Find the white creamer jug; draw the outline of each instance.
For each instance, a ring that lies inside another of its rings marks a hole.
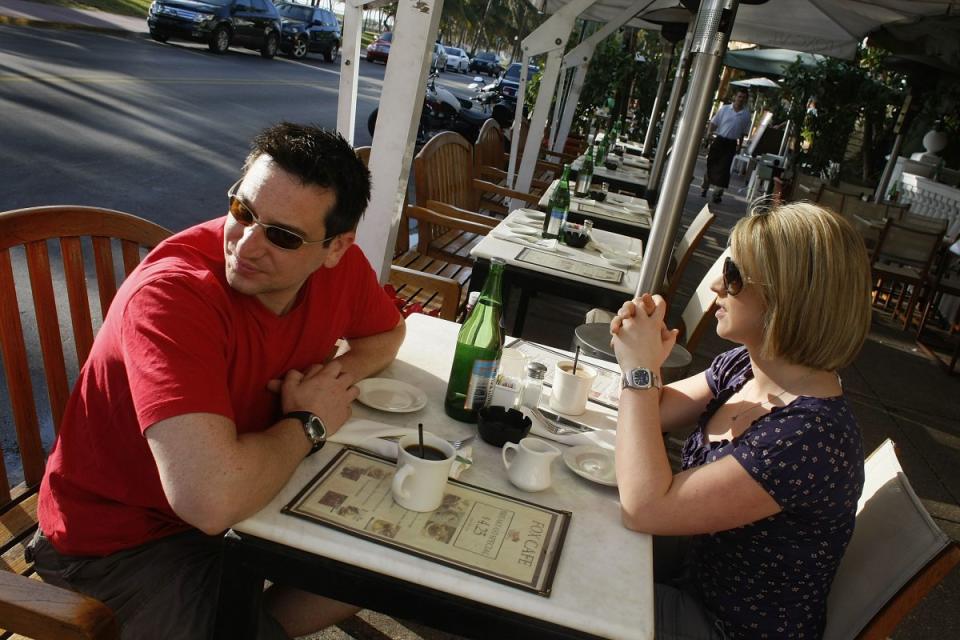
[[[551,465],[554,459],[560,455],[560,451],[552,445],[538,438],[527,437],[521,440],[519,444],[507,443],[503,446],[502,457],[511,483],[522,490],[532,492],[546,489],[552,484]],[[511,456],[510,451],[515,452]]]

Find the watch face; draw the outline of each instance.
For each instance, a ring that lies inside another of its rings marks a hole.
[[[326,435],[325,431],[325,427],[322,421],[316,415],[312,415],[305,426],[310,435],[311,439],[316,442],[324,440]]]
[[[631,373],[633,386],[644,388],[651,386],[650,374],[648,370],[644,369],[634,369]]]

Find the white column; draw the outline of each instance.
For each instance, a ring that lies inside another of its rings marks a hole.
[[[390,107],[379,110],[369,165],[372,177],[371,201],[358,228],[357,241],[383,282],[388,278],[402,206],[406,192],[433,44],[436,37],[443,0],[419,0],[415,3],[399,3],[389,58],[382,89],[380,103]]]
[[[337,119],[337,130],[352,146],[354,142],[354,135],[356,116],[356,108],[363,11],[363,0],[350,0],[344,4],[344,15],[340,64],[340,74]]]

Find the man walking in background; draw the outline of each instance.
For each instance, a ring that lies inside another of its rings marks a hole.
[[[726,104],[721,106],[710,122],[707,138],[717,132],[710,145],[707,160],[707,166],[701,187],[701,197],[706,197],[711,184],[716,186],[713,198],[714,203],[721,203],[723,191],[729,184],[731,162],[741,147],[744,137],[749,133],[752,117],[750,110],[746,106],[748,95],[746,89],[740,88],[735,93],[732,104]]]

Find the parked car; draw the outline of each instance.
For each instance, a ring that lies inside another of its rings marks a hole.
[[[338,56],[341,43],[341,31],[339,22],[335,14],[326,9],[306,5],[281,2],[276,5],[281,17],[282,31],[281,50],[292,58],[304,58],[308,51],[321,53],[327,62],[331,62]]]
[[[434,48],[432,53],[431,66],[431,71],[442,72],[446,69],[447,63],[447,56],[445,48],[441,43],[434,43]]]
[[[522,68],[522,63],[512,63],[494,85],[497,91],[505,102],[512,105],[516,105],[517,93],[519,88],[520,72]],[[528,82],[535,74],[539,72],[539,67],[533,65],[529,65],[527,78]]]
[[[499,56],[495,53],[487,51],[481,51],[472,59],[469,66],[469,71],[477,73],[484,73],[491,76],[496,76],[502,72]]]
[[[445,49],[447,56],[447,61],[446,65],[447,69],[463,73],[467,73],[470,65],[470,58],[462,48],[447,46]]]
[[[366,60],[370,62],[381,61],[385,64],[387,63],[392,39],[392,32],[385,32],[369,45],[366,50]]]
[[[150,34],[153,39],[162,42],[175,38],[205,42],[213,53],[223,54],[232,45],[259,50],[263,58],[272,58],[276,53],[280,42],[281,32],[280,15],[271,0],[154,0],[149,9],[147,21]]]

